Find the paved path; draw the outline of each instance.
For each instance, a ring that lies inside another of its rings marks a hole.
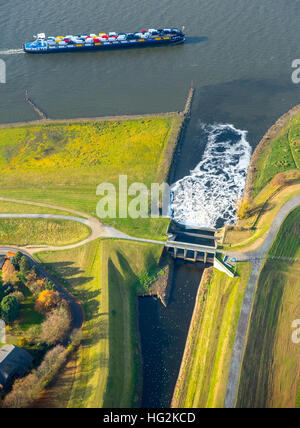
[[[164,242],[160,241],[132,237],[110,226],[102,224],[98,219],[94,217],[73,209],[65,208],[49,204],[26,201],[16,199],[4,198],[0,197],[0,201],[10,202],[52,209],[58,211],[68,212],[75,215],[74,216],[47,214],[0,214],[0,218],[33,218],[56,219],[60,219],[76,221],[86,225],[91,228],[91,233],[89,237],[84,240],[77,243],[65,246],[50,246],[46,245],[40,246],[27,246],[22,248],[32,255],[42,250],[45,251],[55,251],[72,249],[88,243],[99,238],[111,238],[157,244],[164,245]]]
[[[300,204],[300,195],[297,195],[288,201],[278,212],[269,230],[268,234],[260,248],[252,252],[246,253],[226,253],[231,257],[236,257],[238,261],[250,261],[252,265],[252,269],[243,302],[234,346],[232,355],[229,375],[227,383],[227,389],[225,401],[225,408],[234,408],[236,402],[238,391],[240,374],[242,365],[243,354],[245,349],[247,333],[252,309],[256,286],[265,258],[275,238],[280,227],[288,214]]]
[[[71,245],[58,247],[52,246],[34,246],[28,247],[6,246],[0,246],[0,253],[5,255],[8,251],[21,252],[29,258],[38,268],[41,273],[56,285],[57,289],[63,297],[69,304],[72,316],[72,329],[80,329],[84,320],[83,310],[80,303],[51,275],[50,275],[34,257],[34,254],[41,251],[60,251],[78,247],[99,238],[112,238],[149,243],[164,245],[164,242],[133,237],[123,233],[112,227],[102,224],[98,219],[84,213],[72,209],[68,209],[53,205],[0,197],[0,201],[18,203],[61,211],[68,212],[75,215],[73,216],[48,214],[0,214],[0,218],[31,218],[54,219],[61,219],[79,222],[88,226],[91,230],[91,234],[87,239]]]

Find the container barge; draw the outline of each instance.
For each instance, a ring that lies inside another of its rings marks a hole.
[[[63,52],[96,51],[115,49],[119,49],[139,47],[174,45],[184,43],[185,36],[182,30],[175,28],[169,29],[151,29],[133,33],[117,33],[115,32],[94,34],[72,35],[52,37],[48,37],[43,33],[38,34],[33,42],[23,44],[24,52],[32,54],[43,54]]]

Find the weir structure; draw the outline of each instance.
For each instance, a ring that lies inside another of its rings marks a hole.
[[[168,239],[165,245],[169,253],[176,259],[181,259],[192,262],[214,263],[215,257],[217,250],[217,240],[220,239],[215,236],[216,230],[208,227],[189,226],[181,224],[173,220],[171,220],[167,230]]]

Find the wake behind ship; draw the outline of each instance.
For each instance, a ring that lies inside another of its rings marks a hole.
[[[48,37],[43,33],[38,34],[33,42],[25,43],[23,48],[26,53],[37,54],[44,54],[62,52],[93,51],[139,47],[174,45],[184,43],[185,37],[184,32],[176,28],[170,29],[151,29],[133,33],[116,33],[116,32],[93,34],[88,35],[86,34],[73,36],[72,35],[52,37]]]

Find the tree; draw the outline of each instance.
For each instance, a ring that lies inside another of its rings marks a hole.
[[[286,178],[284,174],[283,173],[279,173],[274,177],[272,181],[272,185],[275,187],[281,187],[285,185],[286,183]]]
[[[23,256],[23,254],[19,251],[18,251],[15,256],[12,260],[12,264],[14,265],[15,269],[19,271],[20,269],[20,263],[21,259]]]
[[[238,200],[236,204],[237,210],[237,215],[239,219],[243,219],[247,217],[249,213],[251,206],[248,199],[247,198],[243,198],[243,199]]]
[[[27,257],[23,256],[22,256],[19,263],[19,269],[21,274],[25,276],[29,271],[31,266],[29,261]]]
[[[71,322],[70,314],[68,308],[64,305],[62,305],[56,309],[52,310],[52,312],[48,315],[46,320],[42,323],[41,328],[40,340],[48,345],[53,345],[64,340],[65,337],[70,328]]]
[[[45,289],[47,290],[51,290],[55,291],[56,289],[56,288],[55,284],[48,279],[45,279]]]
[[[4,297],[0,305],[1,312],[1,316],[7,323],[11,323],[18,317],[19,311],[19,303],[15,297],[9,295],[9,296]]]
[[[60,301],[60,298],[59,293],[52,290],[43,290],[39,295],[37,300],[36,301],[35,306],[35,310],[38,312],[42,313],[46,313],[50,311],[56,307]]]
[[[3,266],[2,271],[2,280],[4,285],[8,284],[15,285],[19,282],[19,280],[17,272],[14,266],[11,261],[12,260],[6,260],[6,261]]]
[[[32,294],[37,295],[39,295],[45,288],[45,280],[44,278],[40,279],[38,278],[37,274],[34,269],[31,269],[29,273],[27,274],[26,279],[26,285],[32,293]]]

